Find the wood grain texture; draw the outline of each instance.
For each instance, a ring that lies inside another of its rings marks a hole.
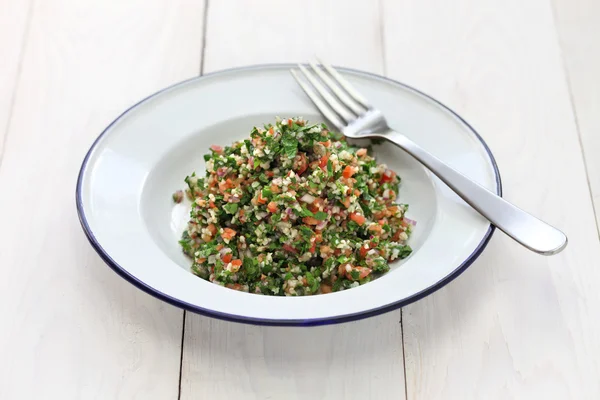
[[[77,174],[86,149],[108,123],[130,105],[163,86],[196,75],[200,65],[203,1],[140,0],[122,1],[88,0],[84,1],[49,0],[35,2],[19,79],[15,84],[17,90],[0,173],[0,268],[3,277],[0,281],[2,327],[0,334],[0,399],[177,399],[183,312],[148,296],[120,278],[103,263],[88,243],[77,221],[74,198]]]
[[[533,254],[520,247],[501,233],[497,233],[483,256],[461,276],[441,291],[403,310],[408,399],[600,399],[600,366],[597,360],[600,355],[600,299],[597,288],[600,284],[600,249],[574,117],[572,112],[550,3],[544,0],[527,1],[511,0],[502,2],[465,0],[453,2],[390,0],[384,2],[386,66],[389,75],[419,88],[443,101],[473,124],[487,141],[497,158],[501,170],[506,198],[565,230],[571,242],[561,255],[547,258]]]
[[[555,21],[557,28],[566,70],[578,128],[584,153],[590,187],[595,206],[597,224],[600,225],[600,156],[600,112],[600,47],[597,42],[600,37],[600,3],[596,0],[580,0],[576,1],[560,0],[553,0]]]
[[[403,399],[405,394],[400,316],[396,311],[375,318],[341,325],[310,328],[285,328],[248,326],[214,320],[188,313],[186,318],[183,357],[181,399],[211,398],[286,399]],[[212,1],[209,6],[205,60],[205,72],[242,65],[278,62],[305,62],[320,53],[333,63],[382,73],[380,16],[376,1],[256,1]],[[331,19],[335,12],[339,18]]]
[[[0,0],[0,54],[1,58],[0,63],[0,165],[1,165],[6,132],[8,128],[10,114],[12,110],[14,96],[17,78],[19,74],[23,49],[25,42],[30,14],[32,0],[23,1],[5,0]]]

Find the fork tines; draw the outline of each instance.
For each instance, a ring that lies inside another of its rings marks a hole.
[[[304,66],[298,63],[298,66],[308,82],[300,78],[294,69],[290,71],[300,86],[326,118],[341,130],[371,108],[367,100],[354,89],[347,80],[343,77],[333,68],[329,65],[318,60],[322,63],[319,66],[313,62],[308,63],[318,78],[312,72]],[[312,89],[315,88],[318,94]]]

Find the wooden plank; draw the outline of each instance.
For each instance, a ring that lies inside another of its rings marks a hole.
[[[568,248],[558,256],[544,257],[530,253],[498,232],[487,250],[464,274],[441,291],[404,309],[403,315],[408,399],[505,399],[509,398],[580,399],[600,398],[598,355],[600,351],[600,299],[597,288],[600,284],[600,249],[584,167],[550,5],[548,1],[457,1],[451,2],[386,0],[384,4],[387,72],[393,77],[415,86],[436,97],[464,116],[486,139],[497,158],[501,170],[506,198],[565,230],[570,240]]]
[[[600,136],[599,132],[600,122],[600,77],[598,73],[600,69],[600,48],[597,42],[600,32],[600,2],[593,0],[580,0],[576,1],[558,0],[553,0],[555,19],[564,60],[579,133],[584,153],[590,187],[595,207],[597,223],[600,227],[600,157]]]
[[[74,202],[75,183],[81,162],[88,147],[105,126],[131,104],[166,85],[196,75],[200,66],[203,2],[184,0],[78,1],[51,0],[35,3],[28,37],[0,174],[0,268],[2,272],[0,312],[4,319],[0,337],[0,398],[123,399],[176,399],[178,395],[182,312],[143,293],[117,276],[99,258],[88,243],[79,225]]]
[[[0,0],[0,45],[2,61],[0,63],[0,165],[1,165],[6,132],[13,103],[15,91],[15,85],[19,72],[22,55],[28,24],[30,17],[31,1]]]
[[[340,325],[311,328],[256,327],[219,321],[187,313],[186,317],[182,374],[181,399],[238,397],[261,399],[291,399],[324,398],[331,399],[404,398],[405,390],[403,375],[402,336],[399,313],[395,311],[372,319]],[[305,62],[319,53],[334,63],[381,73],[382,67],[380,16],[376,1],[259,1],[249,2],[238,0],[211,2],[209,7],[205,64],[207,72],[240,65],[292,61]]]

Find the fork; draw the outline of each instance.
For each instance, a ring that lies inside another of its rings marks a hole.
[[[566,247],[568,240],[564,233],[512,204],[457,171],[413,142],[404,135],[391,129],[382,113],[371,105],[366,99],[353,88],[345,78],[329,65],[320,61],[321,66],[317,66],[314,62],[309,62],[312,72],[299,63],[298,67],[305,79],[301,78],[295,70],[289,70],[297,82],[323,115],[328,120],[347,137],[355,139],[374,138],[386,139],[401,148],[425,166],[467,203],[499,229],[528,249],[543,255],[557,254]]]

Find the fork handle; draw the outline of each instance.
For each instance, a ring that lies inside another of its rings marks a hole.
[[[559,230],[515,206],[467,177],[449,166],[410,140],[406,136],[394,131],[390,131],[380,136],[397,145],[423,164],[456,193],[466,202],[494,225],[516,241],[532,251],[545,255],[557,254],[565,248],[568,240],[565,234]]]

